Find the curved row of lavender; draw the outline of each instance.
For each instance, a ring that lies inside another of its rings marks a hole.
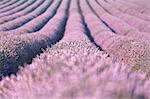
[[[106,99],[150,99],[150,82],[149,78],[150,74],[150,34],[149,11],[150,7],[148,5],[149,1],[145,0],[140,4],[140,0],[129,0],[125,1],[119,0],[9,0],[0,1],[0,76],[1,79],[0,84],[0,99],[24,99],[28,98],[35,99]],[[9,77],[2,77],[7,76]]]
[[[37,17],[46,11],[49,6],[50,8],[51,3],[52,5],[53,0],[46,0],[43,5],[42,4],[39,8],[38,6],[38,9],[35,10],[31,13],[24,16],[18,18],[14,20],[8,22],[4,22],[6,23],[0,25],[0,31],[7,31],[15,29],[22,26],[23,25]]]
[[[149,76],[150,70],[150,66],[149,68],[150,60],[150,45],[149,40],[145,40],[145,39],[140,40],[135,37],[135,38],[131,36],[131,37],[119,35],[109,26],[109,23],[107,23],[103,20],[95,15],[94,13],[86,1],[87,0],[82,0],[81,2],[80,0],[81,9],[85,19],[85,21],[87,24],[87,26],[91,32],[91,34],[94,38],[96,43],[100,46],[101,46],[103,50],[104,50],[114,57],[115,57],[116,60],[125,62],[127,64],[134,70],[139,70],[143,72],[147,72]],[[103,1],[101,0],[100,0],[101,2]],[[96,6],[97,5],[93,6],[96,7]],[[91,1],[92,3],[92,0]]]
[[[39,0],[37,1],[23,10],[19,12],[13,13],[10,17],[9,15],[4,17],[1,17],[0,20],[0,24],[2,24],[6,22],[10,21],[22,16],[26,15],[30,13],[39,7],[40,7],[40,4],[41,6],[44,2],[44,0]]]
[[[6,31],[1,32],[2,35],[0,37],[8,36],[13,35],[17,35],[21,34],[19,35],[23,34],[36,32],[43,28],[51,18],[55,15],[58,8],[61,2],[61,0],[57,1],[59,0],[55,0],[51,5],[44,13],[28,22],[20,27],[17,28],[12,30]]]
[[[40,55],[40,57],[36,58],[31,65],[27,65],[24,69],[21,69],[17,74],[17,78],[13,75],[9,78],[4,78],[0,83],[0,98],[5,99],[28,99],[26,98],[33,99],[150,99],[150,80],[146,79],[144,74],[137,73],[133,73],[128,69],[127,69],[125,65],[120,63],[120,64],[107,57],[108,55],[101,51],[89,42],[83,41],[70,41],[72,42],[59,43],[55,45],[51,48],[48,48],[47,51]]]
[[[109,4],[105,2],[102,1],[104,0],[96,0],[99,2],[99,6],[100,5],[104,8],[106,8],[104,9],[113,15],[116,16],[121,19],[123,20],[130,25],[138,29],[139,31],[144,32],[150,32],[150,24],[146,21],[134,16],[124,13],[118,10],[116,10],[114,6]]]
[[[29,33],[21,35],[16,35],[12,36],[12,35],[1,38],[0,39],[0,74],[1,74],[0,76],[11,74],[16,72],[18,68],[18,65],[20,65],[24,63],[30,62],[32,58],[41,53],[43,48],[44,49],[48,47],[46,46],[50,46],[52,44],[57,42],[62,38],[65,24],[66,24],[69,4],[70,1],[68,0],[64,0],[60,6],[57,11],[57,14],[39,31],[31,33]],[[57,0],[58,3],[61,0]]]
[[[10,11],[11,10],[8,11],[7,9],[7,12],[0,14],[1,18],[3,16],[11,15],[15,13],[19,12],[23,10],[34,3],[35,2],[37,1],[33,0],[29,1],[31,0],[29,0],[27,1],[21,5],[20,5],[16,7]]]
[[[11,0],[11,1],[7,3],[0,6],[0,10],[1,9],[11,6],[9,5],[14,5],[17,1],[18,0]]]
[[[22,1],[17,1],[19,2],[15,3],[15,5],[7,7],[9,8],[0,9],[0,14],[1,12],[0,16],[3,12],[4,13],[8,11],[11,11],[16,8],[16,7],[21,6],[29,0],[20,0]]]
[[[124,13],[126,13],[137,17],[142,19],[146,21],[150,21],[150,15],[146,14],[143,13],[148,10],[143,9],[146,7],[136,5],[135,3],[127,2],[125,2],[121,0],[115,1],[117,2],[113,2],[110,0],[109,1],[108,3],[112,3],[110,4],[116,7],[116,8]]]
[[[65,30],[62,40],[59,42],[65,42],[77,40],[89,40],[88,36],[86,34],[85,26],[83,22],[82,17],[80,14],[78,6],[78,4],[77,0],[72,0],[70,6],[69,13],[69,17],[67,21]]]
[[[150,13],[149,9],[150,11],[149,4],[150,2],[146,0],[144,2],[140,2],[140,0],[135,0],[137,1],[131,0],[129,0],[127,4],[130,4],[128,3],[133,4],[133,8],[131,5],[130,8],[132,8],[134,11],[136,9],[140,11],[137,11],[143,14],[146,15],[150,14]]]
[[[91,0],[88,0],[88,2],[91,7],[91,9],[92,7],[98,17],[106,23],[107,23],[108,26],[112,28],[110,29],[113,29],[113,32],[117,33],[116,34],[128,36],[137,37],[137,39],[141,38],[142,35],[142,39],[143,38],[147,40],[150,40],[149,32],[141,32],[139,31],[135,28],[131,26],[122,20],[118,18],[117,17],[110,14],[101,7],[95,2]],[[100,10],[95,10],[98,9]]]
[[[99,19],[102,17],[101,21],[106,21],[109,26],[107,29],[106,24],[106,23],[104,24],[102,23],[105,28],[104,29],[108,30],[108,32],[110,28],[111,31],[111,27],[110,27],[111,25],[113,28],[113,29],[117,29],[117,24],[116,23],[116,27],[113,23],[110,25],[110,24],[111,21],[109,23],[109,20],[107,20],[107,17],[104,17],[99,13],[98,13],[97,17],[98,15],[97,21],[99,17]],[[95,29],[94,31],[92,30],[91,29],[92,33],[92,34],[96,32],[99,33],[97,32],[101,32],[102,29],[103,30],[103,26],[102,28],[98,27],[100,29]],[[87,4],[89,2],[91,5],[92,6],[96,8],[94,9],[98,9],[99,8],[95,5],[97,4],[92,5],[94,3],[97,3],[95,2],[94,2],[87,1]],[[105,49],[106,51],[105,46],[107,46],[107,44],[105,45],[106,44],[101,45],[101,42],[98,40],[98,43],[100,43],[100,46],[104,46],[104,51]],[[28,28],[28,25],[26,25],[26,30],[33,31],[31,30],[35,30],[31,28],[32,29]],[[13,31],[16,33],[11,32],[13,33],[10,32],[10,34],[13,34],[18,33],[19,35],[20,31],[15,30],[18,32]],[[128,57],[124,59],[124,56],[123,56],[120,58],[118,59],[125,60],[125,62]],[[110,15],[110,18],[113,18],[112,20],[114,21],[118,20],[115,18],[114,19],[112,15],[112,17]],[[116,52],[112,54],[115,54],[115,56],[119,53],[121,52]],[[109,16],[109,14],[108,14],[104,11],[102,9],[102,12],[106,13],[107,16]],[[41,24],[34,24],[35,26],[36,27],[37,27]],[[137,65],[135,62],[133,67],[136,66],[139,66],[139,64]],[[32,21],[30,22],[32,27],[34,28],[33,24],[32,23]],[[123,25],[125,24],[125,25],[129,27],[127,24],[128,23],[124,23]],[[122,33],[122,31],[119,31],[117,30],[117,34],[118,32]],[[140,57],[141,56],[146,53],[141,53]],[[112,52],[112,50],[117,50],[115,49],[111,49],[111,54]],[[126,30],[126,28],[125,30],[123,26],[123,32],[124,31]],[[127,61],[128,64],[132,64],[131,63]],[[123,23],[120,19],[119,22]],[[146,64],[145,62],[146,66],[148,65],[147,61]],[[92,20],[88,20],[88,24],[90,21]],[[91,22],[90,24],[93,26],[94,26]],[[23,31],[23,33],[26,33],[26,31]],[[95,17],[96,17],[96,15],[92,15]],[[130,58],[129,57],[129,61],[131,61]],[[33,20],[33,23],[37,22],[36,21],[34,22]],[[105,35],[105,33],[101,34],[104,35]],[[100,38],[95,37],[98,39],[99,39]],[[102,37],[104,36],[99,35]],[[98,20],[97,23],[99,23]],[[97,30],[101,30],[99,31],[97,31]],[[121,48],[120,48],[121,50],[123,49]],[[134,60],[137,61],[137,59]],[[126,38],[121,38],[124,39]],[[47,16],[49,16],[48,14]],[[113,20],[115,19],[117,20]],[[40,21],[42,21],[41,19]],[[77,32],[76,30],[75,32]],[[65,34],[67,34],[66,32]],[[135,34],[134,32],[133,34]],[[102,38],[101,40],[103,40]],[[117,40],[116,42],[118,42]],[[117,46],[119,46],[118,44]],[[139,56],[138,54],[137,56]],[[134,56],[133,58],[135,58]],[[37,19],[38,21],[38,18]],[[30,27],[30,24],[29,25]],[[146,45],[147,47],[147,44]],[[133,59],[132,61],[133,62]],[[141,66],[141,63],[140,64]]]

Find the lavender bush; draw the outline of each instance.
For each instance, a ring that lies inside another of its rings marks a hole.
[[[150,52],[150,47],[149,42],[139,41],[135,39],[131,38],[124,37],[122,36],[118,36],[114,34],[113,34],[110,32],[103,32],[101,33],[95,37],[95,42],[96,40],[97,44],[101,45],[103,49],[107,51],[110,54],[114,56],[117,60],[125,62],[127,64],[132,67],[133,70],[135,71],[139,70],[143,72],[147,72],[149,76],[150,70],[149,66],[150,62],[150,54],[149,56]]]
[[[149,0],[128,0],[124,1],[120,0],[0,0],[0,75],[0,99],[150,99],[150,34],[149,13],[150,11]]]
[[[26,66],[26,68],[22,69],[18,72],[17,77],[13,76],[13,74],[10,78],[6,77],[0,83],[0,97],[4,99],[24,99],[28,98],[33,99],[150,99],[150,85],[149,80],[143,75],[145,74],[133,73],[130,71],[122,64],[120,64],[107,57],[108,55],[103,52],[99,51],[95,46],[88,42],[80,41],[73,41],[71,42],[59,43],[54,46],[50,48],[34,61],[31,65]]]

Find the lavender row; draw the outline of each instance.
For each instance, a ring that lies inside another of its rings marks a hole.
[[[136,13],[143,14],[148,10],[146,6],[140,6],[134,3],[131,3],[130,0],[129,0],[126,2],[120,0],[114,1],[108,0],[108,1],[110,4],[113,3],[121,7],[122,6],[121,10],[122,9],[124,9],[125,11],[125,9],[129,11],[130,10],[132,11],[130,12]],[[146,14],[145,13],[145,15],[146,15]]]
[[[9,3],[1,5],[0,8],[1,9],[3,9],[15,4],[15,3],[19,1],[17,0],[11,0]]]
[[[16,29],[16,28],[20,27],[30,21],[42,14],[48,9],[46,8],[49,8],[53,1],[54,0],[46,0],[42,5],[32,12],[24,16],[18,18],[14,20],[8,22],[0,25],[0,31],[6,31]]]
[[[130,3],[133,3],[140,7],[146,8],[145,9],[142,13],[149,15],[150,14],[150,10],[149,12],[150,8],[149,4],[150,2],[148,0],[144,0],[143,2],[136,0],[137,1],[130,0],[126,0]]]
[[[89,11],[87,14],[86,12],[90,10],[90,7],[86,6],[88,5],[86,2],[86,0],[81,0],[80,3],[80,5],[86,22],[87,24],[87,26],[91,32],[91,34],[94,38],[96,43],[100,46],[102,47],[102,49],[109,53],[112,56],[117,60],[120,61],[122,61],[129,65],[130,67],[137,68],[142,71],[149,73],[150,69],[149,67],[150,61],[149,62],[150,57],[149,52],[150,54],[150,47],[149,42],[144,41],[140,41],[136,39],[128,37],[122,36],[120,36],[116,34],[109,30],[104,30],[102,29],[106,29],[100,25],[102,23],[97,24],[97,29],[92,23],[100,21],[98,20],[100,19],[92,18],[92,20],[91,22],[89,16],[88,18]],[[81,6],[81,5],[83,5],[85,6]]]
[[[103,31],[112,31],[102,22],[103,21],[99,19],[92,11],[88,5],[86,1],[87,0],[80,0],[79,4],[80,2],[81,12],[82,10],[81,14],[82,12],[85,20],[85,22],[86,22],[89,29],[90,30],[92,29],[93,31],[89,31],[92,33],[90,34],[94,36],[97,35],[97,33],[99,33]]]
[[[112,30],[113,28],[113,32],[117,33],[118,34],[122,34],[120,33],[125,34],[126,34],[131,31],[136,31],[136,29],[132,27],[120,19],[112,15],[107,12],[100,6],[96,3],[96,1],[91,0],[87,0],[87,2],[93,11],[94,13],[95,11],[95,13],[99,19],[103,20]]]
[[[114,6],[116,8],[124,13],[126,13],[137,17],[142,19],[146,21],[150,21],[150,15],[149,15],[142,13],[146,10],[142,11],[144,10],[140,11],[143,7],[137,10],[137,8],[130,8],[136,5],[132,3],[131,3],[118,0],[119,1],[114,2],[110,2],[110,4]]]
[[[86,40],[84,39],[88,40],[88,37],[86,35],[84,25],[82,21],[81,14],[80,16],[78,5],[78,0],[72,0],[70,5],[69,14],[69,18],[68,18],[66,26],[64,35],[62,40],[60,41],[63,42],[77,40]]]
[[[13,14],[19,12],[23,10],[34,3],[35,2],[37,1],[35,0],[27,0],[29,1],[25,1],[27,2],[22,4],[23,5],[18,6],[10,11],[10,10],[4,13],[2,13],[1,12],[0,17],[5,17]]]
[[[2,24],[15,19],[28,14],[32,12],[38,8],[39,6],[40,8],[40,4],[41,5],[45,2],[43,1],[47,2],[44,0],[39,0],[37,1],[23,10],[19,12],[17,12],[13,14],[10,16],[1,17],[0,20],[0,24]]]
[[[14,73],[17,71],[18,67],[18,65],[22,65],[20,64],[31,62],[31,59],[42,52],[42,49],[44,49],[48,46],[57,42],[62,38],[63,32],[65,28],[64,26],[65,26],[67,19],[67,14],[70,0],[64,0],[57,11],[57,13],[40,31],[29,34],[19,35],[9,36],[1,38],[0,39],[0,54],[0,72],[1,76],[3,76]]]
[[[130,68],[134,71],[139,71],[147,73],[148,76],[150,74],[150,70],[149,66],[150,62],[150,47],[149,42],[136,40],[132,38],[121,36],[116,35],[111,33],[112,32],[101,32],[99,35],[95,36],[95,41],[107,52],[118,61],[121,62],[123,62],[129,66],[131,66],[128,68]]]
[[[133,37],[138,39],[142,37],[142,40],[148,40],[149,42],[150,38],[148,31],[147,33],[145,32],[139,32],[136,28],[132,27],[128,24],[122,20],[112,15],[107,12],[100,6],[95,2],[97,1],[89,0],[88,1],[90,7],[91,5],[91,9],[92,7],[98,17],[104,21],[112,30],[113,28],[113,31],[117,34],[126,36]]]
[[[0,6],[0,8],[4,8],[4,6],[8,7],[6,6],[11,5],[11,3],[12,3],[17,0],[8,0],[10,1],[3,2]]]
[[[2,9],[0,9],[0,18],[2,13],[3,14],[4,13],[12,10],[19,6],[20,6],[28,1],[29,0],[22,0],[15,3],[15,4],[6,8]]]
[[[35,59],[31,65],[27,65],[26,68],[22,69],[17,73],[17,77],[13,76],[13,74],[10,78],[6,77],[0,83],[0,97],[3,99],[26,99],[29,97],[32,99],[50,99],[48,98],[55,99],[150,99],[150,81],[146,78],[145,74],[133,73],[128,69],[124,67],[128,67],[123,64],[118,63],[107,57],[108,55],[100,51],[94,46],[91,43],[82,41],[77,41],[75,42],[68,42],[56,44],[52,48],[48,48],[46,52],[39,57]]]
[[[111,5],[101,0],[97,0],[102,7],[106,9],[104,10],[108,10],[106,11],[117,17],[125,21],[125,22],[139,30],[141,32],[150,32],[150,24],[148,22],[136,17],[132,16],[128,14],[123,13],[115,8]]]
[[[41,30],[43,26],[44,28],[45,23],[46,25],[48,21],[55,15],[56,11],[59,6],[61,2],[61,0],[55,0],[49,8],[47,8],[46,12],[45,12],[41,15],[35,18],[24,25],[16,29],[8,31],[2,32],[1,31],[1,35],[0,37],[8,36],[13,35],[18,35],[23,34],[36,32],[40,30],[40,28]]]

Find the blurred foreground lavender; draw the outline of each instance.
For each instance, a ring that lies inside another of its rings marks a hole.
[[[12,75],[10,78],[6,77],[0,83],[0,99],[150,99],[150,81],[146,78],[144,74],[136,73],[131,72],[124,64],[118,63],[109,58],[108,55],[103,52],[98,50],[95,46],[88,42],[84,41],[75,41],[69,42],[58,43],[51,48],[48,48],[46,52],[45,52],[39,57],[35,59],[31,65],[27,65],[24,69],[20,69],[16,77]]]

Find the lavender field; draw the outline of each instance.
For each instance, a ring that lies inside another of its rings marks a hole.
[[[150,99],[150,0],[0,0],[0,99]]]

